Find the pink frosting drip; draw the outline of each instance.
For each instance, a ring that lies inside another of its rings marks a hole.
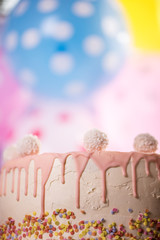
[[[131,159],[132,171],[132,179],[133,193],[134,197],[137,197],[137,186],[136,168],[140,160],[143,159],[145,160],[145,170],[148,177],[150,173],[149,164],[151,162],[155,162],[158,173],[158,177],[160,180],[160,155],[156,154],[146,154],[135,152],[114,152],[104,151],[100,152],[96,151],[91,153],[83,152],[74,152],[61,154],[57,153],[46,153],[39,155],[32,155],[21,158],[14,159],[5,163],[1,170],[0,179],[0,197],[2,194],[6,195],[7,185],[7,174],[13,169],[12,182],[12,186],[11,191],[14,192],[15,172],[16,167],[18,171],[17,201],[20,201],[20,196],[21,170],[25,168],[25,195],[29,194],[28,193],[28,189],[29,167],[31,161],[34,160],[34,197],[38,196],[37,195],[37,174],[39,169],[41,169],[41,215],[43,215],[45,211],[45,186],[51,173],[54,162],[57,157],[61,163],[61,181],[63,185],[65,182],[65,168],[66,160],[71,154],[75,162],[75,166],[77,174],[76,181],[76,207],[79,208],[80,206],[80,179],[82,174],[85,169],[90,158],[96,165],[100,169],[102,176],[102,198],[103,202],[106,202],[106,171],[110,168],[121,167],[123,176],[127,177],[127,165]],[[3,172],[4,174],[4,190],[3,187]]]
[[[138,197],[137,192],[137,183],[136,179],[137,179],[136,173],[136,169],[138,164],[141,159],[144,159],[145,161],[145,167],[146,175],[148,176],[150,175],[149,164],[150,162],[154,162],[156,163],[156,167],[158,171],[158,177],[160,180],[160,155],[158,154],[148,154],[137,152],[133,152],[132,155],[132,183],[133,193],[134,197]]]
[[[127,166],[131,156],[132,152],[113,152],[103,151],[101,152],[93,152],[91,156],[91,157],[95,163],[101,171],[102,175],[102,197],[104,204],[106,201],[106,172],[109,168],[116,167],[122,167],[122,172],[124,176],[127,176],[127,171],[126,173]]]
[[[61,164],[61,181],[63,185],[65,182],[65,166],[67,157],[71,154],[67,153],[69,154],[56,154],[56,158],[58,158],[60,160]]]
[[[15,168],[13,169],[12,178],[12,185],[11,192],[14,193],[14,189],[15,179]],[[27,175],[27,174],[26,173],[26,175]],[[25,188],[26,190],[26,187]],[[26,191],[25,190],[25,192],[26,192]]]
[[[78,152],[80,153],[72,153],[72,155],[75,160],[77,174],[76,185],[76,207],[79,208],[80,208],[80,178],[83,172],[84,171],[89,159],[90,155],[90,154],[82,152]]]

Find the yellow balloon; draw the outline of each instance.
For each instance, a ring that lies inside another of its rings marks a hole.
[[[128,25],[131,35],[133,38],[133,42],[135,47],[142,50],[156,51],[160,51],[160,0],[119,0],[119,1],[124,9],[124,12],[126,16]]]

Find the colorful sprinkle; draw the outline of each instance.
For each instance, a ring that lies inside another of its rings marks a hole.
[[[111,211],[111,213],[112,215],[119,212],[120,211],[116,208],[113,208]]]
[[[129,208],[128,211],[130,213],[134,212],[133,211],[133,209]]]
[[[85,214],[87,213],[83,210],[81,210],[82,215],[83,214]]]
[[[136,220],[131,219],[129,223],[129,229],[136,231],[136,235],[129,232],[126,229],[122,224],[118,226],[115,222],[109,224],[107,228],[104,225],[105,219],[97,220],[86,221],[82,220],[77,224],[72,219],[72,222],[68,221],[67,216],[76,218],[74,213],[65,209],[57,209],[53,212],[52,219],[47,212],[40,218],[36,217],[36,212],[33,212],[33,216],[29,215],[26,215],[21,223],[16,224],[14,219],[10,218],[2,225],[0,225],[0,240],[21,240],[25,238],[30,239],[30,238],[39,239],[43,239],[43,235],[48,235],[48,239],[53,239],[55,238],[61,240],[74,240],[78,238],[73,235],[78,234],[80,240],[102,240],[111,239],[124,240],[128,239],[133,240],[160,240],[160,219],[151,219],[150,214],[147,209],[143,215],[141,212]],[[113,213],[119,213],[117,208],[112,209]],[[64,218],[63,220],[59,219]],[[59,222],[63,221],[63,223]]]

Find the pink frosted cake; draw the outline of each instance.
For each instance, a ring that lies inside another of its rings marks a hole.
[[[141,134],[136,137],[134,141],[134,147],[135,151],[127,152],[121,152],[105,151],[108,141],[106,134],[95,129],[85,133],[84,140],[85,152],[70,152],[62,154],[56,153],[47,153],[39,154],[39,141],[36,136],[28,135],[18,142],[16,146],[6,149],[4,156],[6,160],[2,167],[0,177],[0,239],[10,239],[14,240],[29,239],[58,239],[63,240],[72,239],[79,240],[132,239],[160,239],[160,155],[154,152],[157,150],[157,142],[150,134]]]

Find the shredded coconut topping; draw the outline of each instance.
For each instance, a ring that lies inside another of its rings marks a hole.
[[[134,146],[135,151],[147,153],[152,153],[156,151],[157,149],[158,142],[154,137],[147,133],[143,134],[139,134],[139,135],[135,137],[133,146]]]
[[[101,151],[105,149],[106,149],[106,148],[108,144],[108,139],[106,134],[96,129],[93,129],[89,131],[84,135],[84,146],[87,151],[95,151],[93,150]]]
[[[40,142],[37,136],[30,134],[25,136],[24,137],[24,138],[20,140],[17,144],[17,148],[20,156],[24,156],[34,154],[38,154],[39,152],[40,146]]]
[[[6,147],[3,152],[3,159],[4,161],[8,161],[12,159],[19,157],[18,156],[17,146],[15,145],[11,145],[7,147]]]

